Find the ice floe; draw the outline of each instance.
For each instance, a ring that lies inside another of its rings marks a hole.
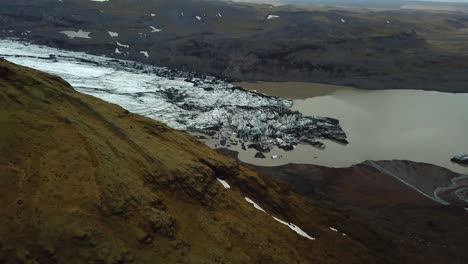
[[[230,189],[230,186],[227,182],[227,181],[217,178],[217,179],[222,185],[225,189]]]
[[[81,30],[75,31],[60,31],[60,33],[64,34],[71,39],[78,38],[80,38],[91,39],[90,35],[89,37],[90,32],[84,31],[80,29]]]

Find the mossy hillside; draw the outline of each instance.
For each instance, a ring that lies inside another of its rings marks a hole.
[[[1,60],[0,65],[0,205],[0,260],[10,263],[24,262],[37,263],[280,263],[335,263],[345,259],[357,263],[374,263],[377,257],[358,241],[337,236],[328,230],[327,223],[345,217],[307,201],[284,186],[263,175],[238,165],[236,161],[216,153],[186,133],[172,129],[156,121],[130,113],[120,107],[77,92],[60,78]],[[248,196],[260,204],[264,209],[280,218],[294,223],[318,239],[314,241],[305,239],[245,202],[244,196]],[[223,178],[231,184],[233,189],[225,190],[215,178]]]

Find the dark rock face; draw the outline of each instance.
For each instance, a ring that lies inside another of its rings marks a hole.
[[[450,160],[453,162],[458,163],[464,165],[468,165],[468,155],[463,153],[460,154],[455,156]]]

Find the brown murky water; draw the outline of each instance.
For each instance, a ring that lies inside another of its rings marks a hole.
[[[332,167],[346,167],[367,160],[386,160],[399,159],[430,163],[445,167],[457,172],[468,174],[468,168],[450,162],[450,158],[461,152],[468,152],[468,94],[455,94],[414,90],[399,90],[369,91],[350,88],[308,83],[263,83],[247,84],[243,83],[242,87],[263,93],[295,99],[293,109],[301,112],[306,115],[317,115],[333,117],[339,119],[348,136],[350,144],[346,146],[326,141],[327,147],[324,151],[305,145],[298,146],[294,151],[287,152],[280,149],[275,149],[266,155],[266,159],[254,159],[255,150],[242,151],[238,145],[230,148],[239,151],[239,158],[244,161],[255,164],[267,166],[272,166],[290,163],[304,163],[317,164]],[[282,155],[283,159],[270,159],[274,155]]]

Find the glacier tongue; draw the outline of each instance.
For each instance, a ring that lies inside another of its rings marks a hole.
[[[292,105],[292,101],[245,90],[210,76],[173,70],[162,67],[155,67],[134,62],[111,59],[78,52],[72,52],[10,40],[0,40],[0,56],[15,63],[31,67],[57,75],[65,79],[79,91],[119,105],[131,111],[159,120],[176,129],[212,134],[219,131],[229,131],[237,134],[237,137],[248,142],[254,142],[253,147],[265,151],[278,144],[286,149],[292,149],[292,144],[307,143],[322,147],[322,143],[315,140],[325,138],[347,143],[346,136],[336,119],[321,117],[310,117],[289,109]]]

